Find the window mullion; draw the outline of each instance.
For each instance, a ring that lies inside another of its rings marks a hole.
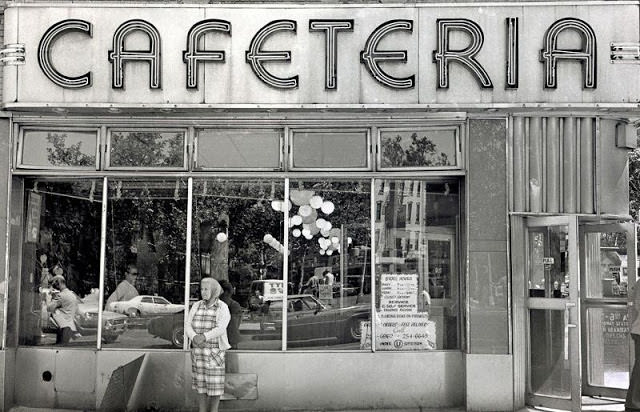
[[[282,210],[284,218],[283,224],[284,228],[283,242],[284,246],[283,253],[283,287],[282,322],[282,350],[287,351],[287,330],[288,320],[287,316],[288,302],[288,270],[289,228],[289,210],[288,205],[290,197],[289,194],[289,186],[290,182],[289,178],[285,178],[284,196],[284,200],[282,204]]]
[[[100,244],[100,257],[99,280],[99,301],[97,313],[98,317],[97,340],[97,350],[101,349],[102,343],[103,316],[104,298],[105,269],[106,263],[106,241],[107,219],[108,186],[108,178],[104,176],[103,181],[102,196],[101,211]]]
[[[192,211],[193,205],[193,178],[189,176],[188,181],[187,206],[187,223],[186,234],[185,257],[185,299],[184,303],[185,307],[184,312],[184,323],[185,325],[188,317],[190,297],[191,252],[192,236],[192,221],[193,215]],[[183,330],[184,337],[183,342],[183,350],[188,350],[188,344],[185,331]]]

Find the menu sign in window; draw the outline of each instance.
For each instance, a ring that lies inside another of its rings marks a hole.
[[[436,334],[435,323],[429,319],[428,312],[418,312],[418,274],[382,274],[380,280],[380,305],[375,317],[376,325],[376,350],[426,350],[435,349],[435,342]],[[366,338],[361,341],[361,346],[371,345]],[[367,335],[366,331],[363,336]]]

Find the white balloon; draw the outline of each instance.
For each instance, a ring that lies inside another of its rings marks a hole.
[[[314,235],[320,232],[320,229],[314,224],[310,224],[310,226],[309,228],[312,235]]]
[[[321,229],[320,233],[321,233],[322,236],[326,237],[330,235],[330,232],[329,231],[325,229]]]
[[[290,196],[291,200],[296,206],[308,205],[310,199],[314,193],[313,191],[305,190],[290,190]]]
[[[323,201],[322,197],[316,195],[316,196],[311,197],[309,201],[310,206],[314,208],[315,209],[317,209],[321,207],[323,203]]]
[[[302,234],[303,234],[305,238],[309,238],[311,235],[311,234],[310,230],[305,228],[305,229],[302,230]]]
[[[295,237],[299,237],[301,234],[301,230],[297,228],[292,231],[292,235]]]
[[[328,232],[329,231],[332,229],[332,225],[330,221],[325,221],[325,225],[324,225],[323,229]]]
[[[303,215],[302,219],[304,223],[310,223],[315,225],[315,222],[317,218],[317,212],[315,209],[311,208],[310,207],[311,212],[308,216],[304,217]]]
[[[338,244],[339,242],[339,238],[334,236],[334,237],[331,238],[331,242],[335,244]]]
[[[352,244],[353,243],[353,239],[351,237],[347,237],[347,242],[348,244]]]
[[[310,240],[314,237],[310,234],[307,236],[306,234],[305,237],[307,240]]]
[[[332,255],[333,254],[333,250],[330,249],[326,251],[327,256],[328,255]]]
[[[269,243],[273,237],[271,234],[265,234],[263,238],[263,240],[265,243]]]
[[[318,252],[322,255],[326,254],[325,253],[325,250],[323,249],[322,249]]]
[[[278,211],[282,211],[282,201],[278,200],[274,200],[271,202],[271,206],[273,210]]]
[[[322,212],[328,215],[329,214],[330,214],[334,211],[335,207],[333,203],[329,201],[324,201],[321,207]]]
[[[291,225],[293,226],[300,225],[302,222],[302,217],[299,215],[294,215],[291,219]]]
[[[301,217],[303,218],[307,217],[311,215],[313,209],[308,205],[301,205],[298,212]]]
[[[325,219],[321,218],[320,218],[316,220],[315,223],[316,226],[321,229],[325,227],[327,221]]]
[[[228,238],[226,234],[222,232],[221,232],[216,235],[216,240],[221,243],[225,242],[227,239]]]

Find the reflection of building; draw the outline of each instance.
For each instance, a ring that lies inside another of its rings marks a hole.
[[[6,284],[2,323],[0,410],[15,405],[95,409],[115,394],[124,393],[129,409],[178,409],[189,403],[188,354],[181,327],[185,316],[156,316],[157,338],[149,330],[148,318],[129,317],[132,327],[112,342],[87,335],[65,348],[43,344],[42,313],[35,258],[42,247],[66,263],[69,280],[80,295],[98,287],[102,297],[115,287],[129,259],[139,264],[141,288],[187,306],[197,299],[199,278],[208,275],[231,280],[243,309],[247,309],[251,282],[260,278],[302,284],[318,267],[330,267],[342,284],[325,307],[315,302],[290,314],[284,300],[263,301],[242,321],[240,349],[227,354],[234,382],[247,382],[250,399],[228,401],[228,409],[423,409],[516,410],[528,405],[579,410],[582,395],[623,396],[627,376],[626,295],[606,292],[602,279],[624,279],[624,271],[636,273],[637,259],[628,203],[628,150],[635,147],[640,66],[637,62],[638,2],[481,2],[482,14],[467,5],[406,2],[398,5],[277,3],[159,4],[87,2],[10,4],[4,12],[3,76],[0,165],[0,200],[7,225],[0,225],[0,284]],[[321,214],[306,198],[289,211],[288,202],[313,190],[335,203]],[[92,302],[84,320],[106,328],[112,314]],[[293,224],[293,216],[304,205],[304,217],[323,214],[335,226],[311,226],[318,218]],[[628,247],[609,255],[604,239],[624,238]],[[301,327],[294,339],[284,331],[290,317]],[[370,324],[370,349],[360,350],[359,336],[366,336]],[[137,221],[152,230],[134,237]],[[168,369],[174,380],[155,382]],[[323,394],[309,391],[309,376]],[[382,276],[395,284],[382,291]],[[226,228],[215,227],[227,212]],[[341,232],[322,237],[322,229]]]

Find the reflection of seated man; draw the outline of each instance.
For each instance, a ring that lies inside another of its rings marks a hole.
[[[262,307],[264,302],[264,298],[263,297],[258,289],[254,290],[254,295],[251,296],[249,300],[249,307],[250,311],[260,311]]]
[[[295,312],[302,311],[304,307],[302,301],[298,299],[299,300],[294,301],[293,304],[293,311]]]
[[[61,275],[62,271],[60,267],[60,271],[54,271],[60,273],[55,275],[52,280],[52,287],[60,291],[55,298],[47,301],[47,310],[52,313],[53,318],[58,325],[58,329],[56,339],[56,344],[67,344],[76,331],[74,318],[78,309],[77,297],[71,290],[67,288],[65,278]]]
[[[109,297],[107,301],[105,306],[107,310],[111,310],[111,304],[115,302],[122,301],[127,301],[139,295],[139,294],[135,286],[135,282],[138,275],[138,271],[135,265],[129,264],[127,267],[127,271],[125,275],[125,279],[119,283],[116,289]]]

